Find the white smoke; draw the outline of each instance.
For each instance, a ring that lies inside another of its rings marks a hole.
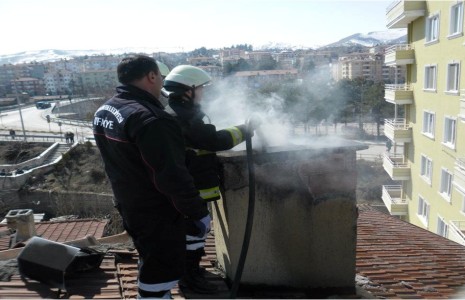
[[[252,94],[250,90],[245,86],[226,80],[214,82],[214,86],[210,87],[211,94],[204,99],[202,105],[212,124],[216,126],[218,130],[237,125],[244,124],[250,119],[260,122],[260,126],[256,131],[253,140],[255,146],[260,147],[265,145],[270,147],[274,146],[287,145],[292,131],[290,124],[282,112],[284,100],[276,94],[272,94],[268,97],[259,96],[257,93]],[[234,150],[242,150],[244,146],[243,144],[236,147]]]

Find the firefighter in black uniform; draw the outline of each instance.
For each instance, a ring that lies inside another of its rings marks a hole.
[[[220,193],[216,151],[228,150],[245,140],[246,125],[241,125],[217,131],[215,126],[211,124],[206,124],[203,120],[205,116],[200,107],[204,86],[210,84],[211,78],[203,69],[188,65],[182,65],[174,68],[164,80],[164,89],[169,95],[168,106],[164,109],[178,120],[181,125],[186,145],[186,164],[203,199],[202,204],[206,209],[208,201],[214,201],[221,198]],[[217,287],[206,280],[200,267],[200,260],[205,253],[204,249],[206,236],[199,237],[198,228],[187,218],[187,226],[186,247],[187,251],[186,268],[186,275],[180,280],[180,285],[199,293],[212,293],[216,291]]]
[[[103,159],[106,171],[111,183],[115,199],[115,205],[122,217],[124,228],[132,238],[139,255],[138,298],[170,298],[170,291],[184,274],[186,249],[185,244],[186,227],[185,218],[191,220],[198,230],[199,235],[204,236],[210,229],[211,218],[186,167],[185,161],[185,146],[180,126],[174,118],[163,110],[163,106],[158,102],[163,80],[155,60],[142,54],[124,58],[117,67],[118,79],[124,85],[117,87],[117,94],[103,104],[95,113],[93,124],[94,137]]]

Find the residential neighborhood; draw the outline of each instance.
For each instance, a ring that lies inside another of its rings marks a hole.
[[[360,44],[350,36],[336,43],[314,48],[276,47],[255,49],[248,43],[213,49],[203,47],[184,52],[169,52],[102,54],[0,64],[0,201],[0,298],[13,299],[37,298],[141,299],[142,255],[123,218],[99,149],[99,141],[92,126],[111,128],[124,120],[114,106],[101,109],[120,116],[113,121],[94,114],[120,85],[116,69],[125,56],[135,54],[147,55],[152,63],[165,64],[170,71],[181,65],[196,66],[211,79],[204,87],[212,96],[202,106],[209,123],[234,125],[237,131],[257,117],[260,129],[247,133],[235,149],[217,151],[216,163],[219,199],[207,203],[210,231],[204,234],[204,253],[196,271],[213,286],[210,293],[189,288],[176,280],[164,295],[174,299],[270,299],[274,298],[321,299],[420,299],[465,297],[465,104],[465,73],[461,69],[465,44],[464,1],[399,0],[385,7],[385,27],[397,32],[391,40]],[[172,110],[167,92],[157,105],[163,113]],[[98,134],[131,148],[136,142]],[[23,114],[40,125],[25,130]],[[194,149],[195,155],[205,160],[206,150]],[[186,250],[200,241],[187,238]],[[122,157],[129,155],[127,151],[118,153]],[[21,120],[11,121],[17,113]],[[145,162],[144,153],[137,153]]]

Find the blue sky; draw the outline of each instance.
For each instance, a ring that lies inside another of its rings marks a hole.
[[[355,33],[363,33],[386,30],[385,9],[392,1],[278,0],[124,0],[0,0],[0,54],[9,54],[23,51],[49,49],[76,50],[121,48],[128,47],[147,47],[167,51],[191,50],[200,47],[217,48],[246,43],[258,46],[269,42],[308,46],[319,46],[328,44]]]

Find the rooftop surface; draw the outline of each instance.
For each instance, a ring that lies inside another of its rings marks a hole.
[[[465,284],[465,247],[435,234],[364,205],[359,207],[359,216],[357,225],[356,282],[357,288],[365,293],[350,294],[345,298],[401,298],[405,299],[434,298],[448,298],[457,297],[457,293]],[[85,298],[116,299],[135,299],[137,292],[137,253],[130,249],[109,251],[100,268],[83,273],[74,274],[67,279],[68,293],[59,295],[60,298],[80,299]],[[23,281],[19,275],[13,275],[9,281],[0,282],[0,298],[18,299],[31,298],[57,298],[57,291],[33,280]],[[181,291],[177,287],[171,291],[175,299],[186,298],[228,298],[228,287],[215,268],[216,254],[213,234],[208,238],[206,249],[207,255],[202,262],[207,271],[207,276],[220,288],[217,295],[198,295]],[[296,293],[274,295],[270,292],[266,294],[256,294],[256,298],[307,298],[310,296]]]
[[[103,237],[105,228],[108,222],[107,220],[87,219],[76,219],[78,220],[58,221],[54,221],[40,222],[35,224],[37,236],[57,242],[65,242],[84,238],[89,235],[93,236],[97,239]],[[10,249],[11,233],[6,224],[0,224],[0,251]]]

